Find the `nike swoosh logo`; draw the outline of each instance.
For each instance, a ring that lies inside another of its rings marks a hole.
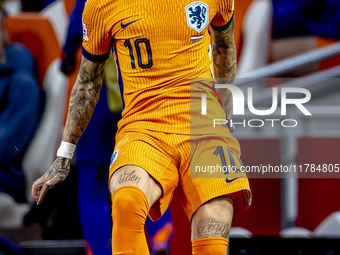
[[[238,177],[228,180],[230,179],[226,178],[226,182],[229,183],[230,183],[238,179],[243,178],[244,178],[243,175],[242,177]]]
[[[124,29],[130,25],[142,19],[141,17],[141,19],[135,20],[124,25],[121,21],[121,28]]]

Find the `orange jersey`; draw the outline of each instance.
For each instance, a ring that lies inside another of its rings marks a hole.
[[[234,0],[204,0],[200,1],[186,0],[176,0],[172,1],[164,0],[87,0],[83,15],[83,55],[88,59],[94,62],[104,61],[108,58],[111,46],[113,47],[116,60],[120,86],[124,107],[121,120],[118,125],[120,129],[125,128],[130,129],[143,128],[157,131],[184,134],[190,134],[190,79],[213,77],[210,41],[210,36],[208,30],[210,24],[217,30],[227,28],[233,15]],[[225,117],[222,107],[218,105],[217,115],[220,119]]]

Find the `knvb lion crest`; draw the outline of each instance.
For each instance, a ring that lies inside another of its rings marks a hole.
[[[186,6],[186,12],[187,22],[188,26],[198,32],[201,32],[208,24],[209,16],[209,12],[208,5],[202,2],[196,1]]]

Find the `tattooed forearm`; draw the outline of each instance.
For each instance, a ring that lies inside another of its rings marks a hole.
[[[95,107],[99,98],[99,94],[101,89],[104,76],[104,72],[105,62],[97,63],[92,62],[88,60],[83,56],[78,77],[76,82],[71,93],[68,115],[63,135],[63,141],[69,142],[75,145],[84,131],[91,117]]]
[[[223,237],[227,238],[230,228],[229,224],[217,221],[214,218],[210,217],[206,217],[208,218],[203,218],[199,223],[197,229],[197,238],[214,237]]]
[[[59,178],[60,181],[63,181],[68,176],[70,169],[70,159],[66,158],[58,157],[57,158],[48,170],[47,173],[49,179],[54,178]]]
[[[121,184],[127,182],[136,182],[137,187],[138,185],[138,184],[141,179],[142,178],[135,174],[136,172],[136,171],[134,170],[130,172],[125,171],[124,173],[120,175],[116,183],[117,184]]]
[[[214,36],[213,52],[214,69],[214,73],[216,78],[221,79],[224,83],[233,84],[236,76],[236,71],[237,67],[236,60],[236,49],[234,41],[234,19],[233,17],[231,23],[227,29],[222,31],[218,31],[214,30],[213,32]]]
[[[237,64],[236,49],[234,41],[234,19],[233,17],[231,23],[227,29],[222,31],[213,31],[214,35],[213,55],[214,67],[214,73],[218,84],[234,84],[237,68]],[[223,108],[229,121],[231,117],[231,113],[232,95],[230,91],[226,89],[215,89],[221,98],[222,102]],[[234,129],[232,126],[231,128],[232,132]]]

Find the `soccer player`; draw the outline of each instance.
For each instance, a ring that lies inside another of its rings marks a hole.
[[[171,201],[174,191],[178,190],[184,208],[192,227],[192,249],[194,255],[209,254],[226,255],[229,232],[233,214],[247,210],[252,199],[246,174],[241,171],[240,150],[237,140],[232,137],[229,125],[219,125],[211,128],[214,119],[225,119],[230,113],[231,95],[225,90],[218,90],[219,96],[214,88],[215,79],[205,80],[213,75],[210,54],[208,26],[212,26],[214,39],[213,56],[215,77],[226,83],[232,83],[236,74],[236,53],[233,36],[234,21],[233,12],[234,5],[232,0],[212,0],[196,1],[188,0],[166,1],[162,0],[148,1],[127,1],[87,0],[83,14],[83,55],[80,72],[71,94],[69,110],[61,145],[58,151],[56,160],[44,175],[32,185],[32,195],[39,205],[47,192],[49,186],[53,186],[67,177],[70,167],[70,159],[77,143],[88,123],[98,99],[104,75],[105,60],[108,58],[110,47],[114,47],[124,107],[116,136],[116,143],[110,166],[110,188],[112,195],[112,254],[149,254],[144,231],[144,226],[147,214],[155,221],[164,213]],[[218,165],[237,169],[210,176],[205,170],[196,172],[198,166],[214,167]],[[200,98],[202,90],[208,94],[206,114],[200,114],[199,101],[190,99]]]
[[[115,142],[113,134],[117,131],[117,123],[120,118],[122,109],[122,102],[118,82],[114,59],[111,54],[105,65],[106,72],[100,97],[98,101],[90,122],[77,145],[76,157],[76,161],[78,168],[78,198],[80,219],[82,224],[83,236],[89,244],[94,255],[104,255],[111,254],[111,218],[109,201],[110,195],[108,188],[107,176],[109,172],[110,159]],[[62,72],[67,75],[74,71],[76,63],[76,53],[82,42],[83,32],[82,15],[86,0],[76,0],[73,11],[70,16],[70,22],[66,42],[63,49],[61,68]],[[150,249],[153,255],[167,254],[172,240],[173,228],[170,207],[160,220],[153,222],[148,218],[146,221],[146,227],[150,241]]]

